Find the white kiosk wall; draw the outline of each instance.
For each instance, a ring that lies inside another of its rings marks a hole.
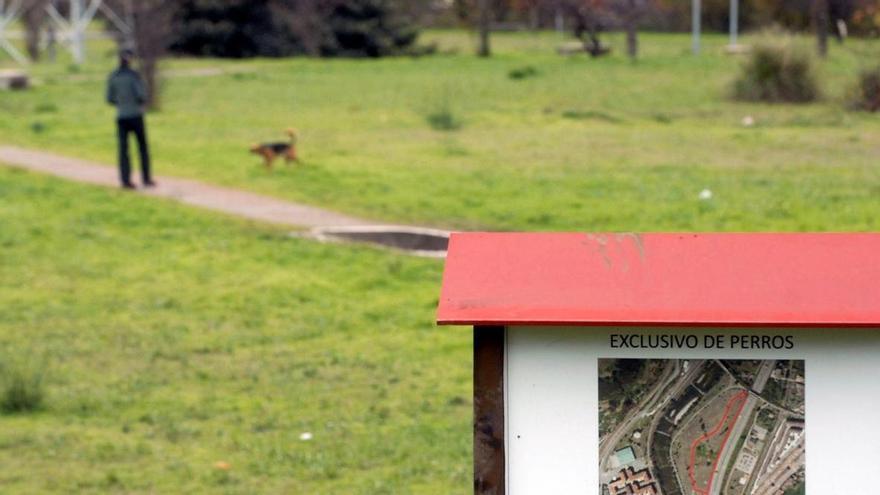
[[[707,328],[533,327],[509,327],[506,334],[505,379],[507,491],[508,495],[597,494],[600,486],[599,471],[598,360],[604,358],[671,359],[805,360],[806,486],[808,495],[829,495],[843,493],[864,493],[880,463],[880,336],[876,329]],[[701,343],[697,348],[635,349],[612,344],[612,335],[697,335]],[[729,336],[775,335],[790,337],[791,349],[745,349],[729,346]],[[728,336],[726,345],[708,349],[703,346],[705,335],[723,335]]]

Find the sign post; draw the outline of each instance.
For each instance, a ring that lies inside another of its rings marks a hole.
[[[729,495],[803,493],[814,495],[862,492],[864,467],[880,464],[880,429],[875,420],[880,404],[880,265],[880,234],[542,234],[472,233],[451,236],[438,312],[439,324],[474,326],[474,481],[475,494],[595,493],[599,495]]]

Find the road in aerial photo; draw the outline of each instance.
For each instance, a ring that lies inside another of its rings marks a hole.
[[[599,378],[599,495],[801,495],[805,493],[805,363],[801,360],[641,359],[600,359],[598,364]]]

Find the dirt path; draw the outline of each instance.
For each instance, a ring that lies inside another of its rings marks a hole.
[[[162,70],[161,74],[163,78],[194,78],[213,77],[238,74],[249,74],[257,72],[257,68],[241,64],[214,67],[174,68]],[[106,74],[71,74],[64,77],[64,80],[72,82],[79,82],[102,81],[106,79]],[[36,84],[41,81],[35,81]]]
[[[139,189],[137,194],[168,198],[182,203],[251,219],[296,227],[312,228],[319,227],[357,227],[377,224],[368,220],[344,215],[335,212],[229,188],[210,185],[191,180],[160,176],[155,178],[159,185],[150,189]],[[9,146],[0,146],[0,163],[24,169],[48,174],[78,182],[118,188],[117,172],[115,168],[88,161],[66,157],[51,153]]]

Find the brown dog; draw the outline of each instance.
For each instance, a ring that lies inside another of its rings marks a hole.
[[[293,161],[299,161],[296,151],[296,140],[297,135],[295,129],[289,129],[285,132],[289,137],[289,142],[275,142],[256,144],[250,148],[250,152],[262,156],[267,169],[271,169],[275,158],[283,157],[286,163]]]

